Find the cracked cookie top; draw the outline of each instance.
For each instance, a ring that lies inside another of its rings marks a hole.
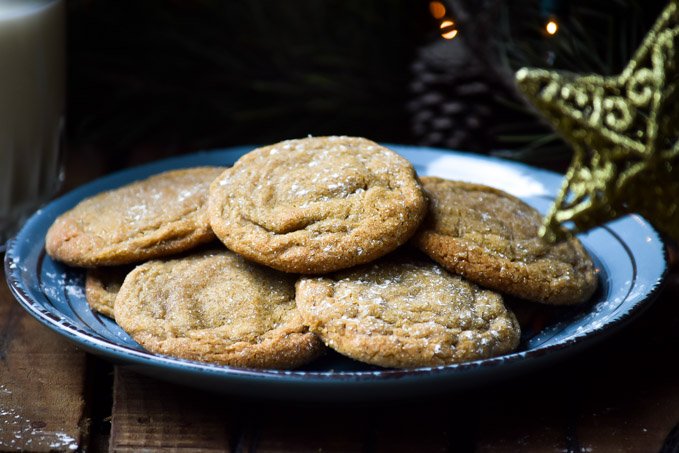
[[[317,357],[324,349],[320,340],[305,327],[295,305],[295,276],[278,272],[252,263],[225,249],[208,251],[165,261],[151,261],[137,267],[126,277],[115,300],[114,313],[116,322],[148,351],[194,360],[242,367],[263,368],[295,368]]]
[[[412,166],[408,161],[392,151],[366,139],[351,137],[318,137],[286,141],[256,149],[240,159],[213,182],[210,188],[209,205],[210,223],[215,233],[227,247],[254,261],[282,271],[312,274],[332,271],[371,261],[393,250],[410,238],[423,218],[426,210],[426,199]]]
[[[110,318],[114,318],[113,309],[115,299],[126,276],[133,268],[133,266],[118,266],[114,267],[107,267],[91,268],[86,271],[85,288],[86,301],[92,309]]]
[[[542,218],[536,210],[520,200],[500,190],[481,185],[425,176],[422,180],[430,201],[429,214],[414,240],[418,247],[447,269],[481,285],[525,299],[549,304],[562,305],[579,303],[588,299],[596,289],[597,277],[593,263],[580,242],[575,238],[556,244],[549,244],[540,239],[538,234]]]
[[[178,253],[215,238],[208,224],[206,204],[209,184],[225,169],[221,167],[199,167],[188,169],[169,171],[87,198],[55,220],[46,235],[46,251],[53,258],[71,265],[89,267],[108,265],[128,264]]]
[[[297,283],[296,302],[304,321],[328,346],[351,358],[380,366],[405,368],[444,365],[508,353],[518,346],[520,335],[520,327],[514,315],[504,307],[502,296],[492,291],[483,289],[455,275],[451,274],[435,263],[397,253],[370,264],[326,276],[301,278]]]

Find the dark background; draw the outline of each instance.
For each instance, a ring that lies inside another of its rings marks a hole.
[[[107,171],[175,154],[243,144],[263,144],[309,135],[358,135],[385,142],[427,145],[489,153],[563,171],[569,160],[569,149],[524,104],[513,87],[513,71],[525,65],[610,74],[620,71],[666,2],[626,0],[444,0],[445,15],[435,18],[429,0],[68,0],[68,156],[72,165],[96,165]],[[439,26],[447,18],[460,33],[454,40],[443,40]],[[559,21],[559,33],[552,37],[544,33],[544,25],[551,17]]]
[[[412,142],[406,107],[411,76],[409,68],[417,50],[429,38],[436,25],[428,12],[426,3],[411,0],[249,1],[74,0],[69,3],[69,69],[68,143],[86,158],[101,153],[119,166],[179,152],[244,144],[262,144],[309,135],[348,134],[395,142]]]

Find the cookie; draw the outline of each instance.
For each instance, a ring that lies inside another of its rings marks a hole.
[[[215,233],[226,246],[251,260],[282,271],[311,274],[328,272],[371,261],[393,250],[410,238],[424,217],[427,204],[423,191],[411,164],[394,152],[366,139],[350,137],[319,137],[286,141],[254,150],[240,159],[213,182],[210,188],[209,205],[210,223]]]
[[[261,368],[295,368],[317,357],[324,348],[321,341],[305,327],[295,306],[294,285],[296,277],[256,265],[225,249],[164,261],[151,261],[135,268],[126,278],[115,301],[114,312],[116,322],[142,346],[152,352],[194,360],[242,367]]]
[[[85,199],[72,209],[58,217],[48,231],[46,237],[46,251],[52,258],[74,266],[93,267],[105,265],[127,264],[170,255],[212,240],[214,236],[208,224],[206,204],[209,184],[225,169],[218,167],[200,167],[189,169],[170,171]]]
[[[88,269],[86,273],[85,289],[86,299],[92,309],[106,316],[113,318],[113,309],[115,299],[126,276],[132,269],[132,267],[126,266],[118,266],[116,267],[108,267]]]
[[[301,278],[297,284],[297,306],[306,324],[330,347],[351,358],[379,366],[405,368],[443,365],[485,358],[510,352],[517,347],[520,335],[520,328],[514,315],[506,309],[499,294],[486,290],[449,273],[433,262],[410,258],[388,256],[377,262],[326,276]]]
[[[579,241],[575,238],[556,244],[547,244],[539,238],[538,233],[542,219],[537,211],[520,200],[502,191],[486,186],[425,176],[422,180],[430,200],[430,212],[421,229],[413,240],[417,246],[448,270],[486,287],[532,301],[558,305],[577,304],[589,299],[597,287],[597,275],[591,259]]]

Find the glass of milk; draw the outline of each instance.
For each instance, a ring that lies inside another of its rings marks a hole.
[[[57,191],[63,178],[62,159],[62,140],[64,125],[65,65],[65,30],[64,23],[65,9],[63,0],[0,0],[0,251],[26,218]]]

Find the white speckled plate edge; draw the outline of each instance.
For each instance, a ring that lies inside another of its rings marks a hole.
[[[239,147],[175,157],[115,173],[82,186],[55,200],[34,214],[8,246],[5,258],[5,273],[11,291],[22,306],[40,322],[85,349],[148,375],[214,391],[239,395],[301,400],[352,400],[395,399],[479,386],[494,380],[506,378],[555,361],[616,331],[648,307],[656,295],[667,270],[664,244],[655,230],[640,216],[627,216],[581,236],[581,240],[593,256],[601,272],[601,289],[587,310],[579,312],[566,321],[551,326],[531,338],[524,350],[504,356],[449,366],[403,370],[383,370],[374,368],[335,370],[330,362],[327,369],[286,371],[244,369],[208,364],[146,353],[110,320],[91,311],[84,298],[82,287],[82,273],[56,263],[44,254],[44,235],[55,217],[86,197],[165,170],[200,165],[229,165],[253,147]],[[395,145],[387,145],[411,161],[420,175],[433,175],[491,185],[515,194],[542,211],[546,209],[561,183],[562,175],[499,159],[438,149]]]

